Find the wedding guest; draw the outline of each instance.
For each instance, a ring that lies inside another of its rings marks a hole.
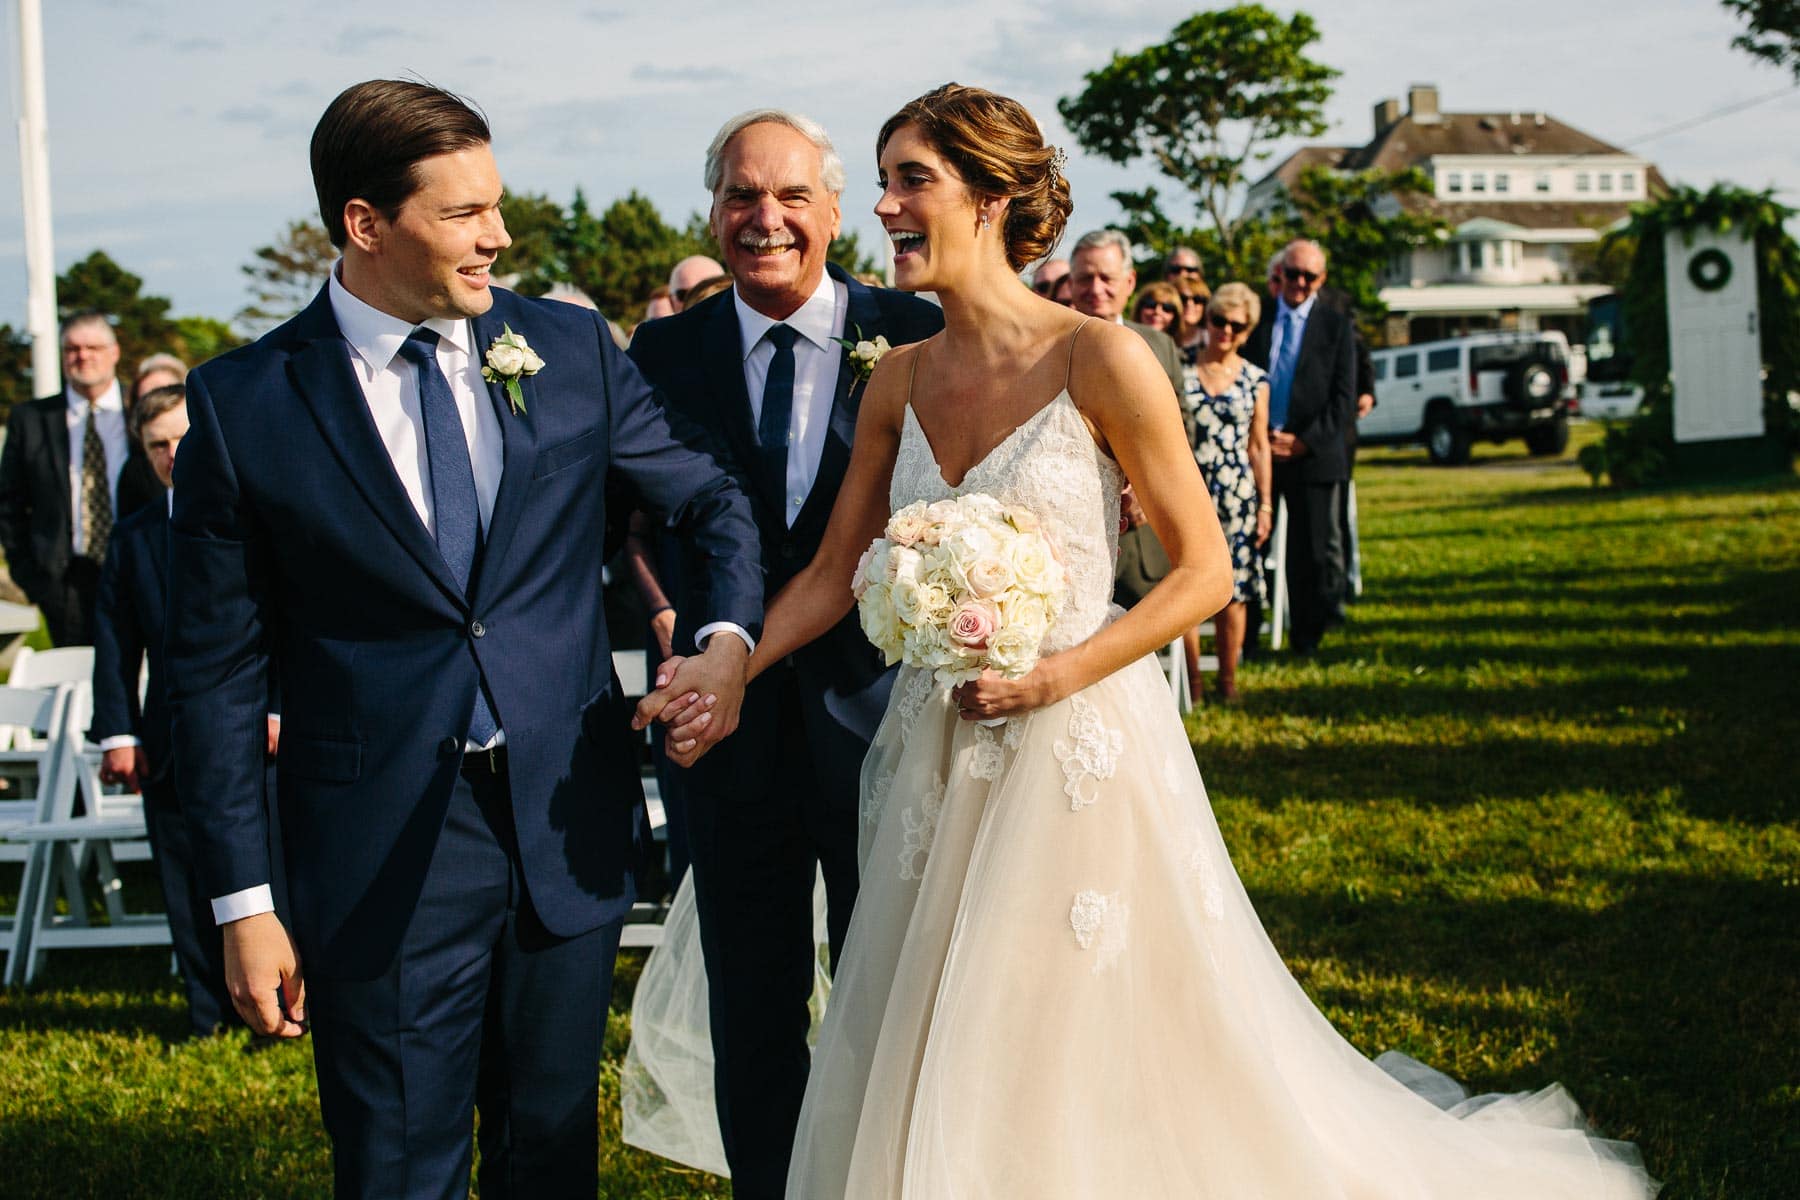
[[[1178,340],[1184,366],[1190,368],[1197,361],[1206,336],[1206,306],[1212,295],[1207,285],[1191,278],[1184,278],[1174,282],[1174,287],[1181,297],[1182,307],[1182,325],[1187,332],[1184,338]]]
[[[115,526],[97,592],[93,679],[94,716],[89,736],[102,750],[101,779],[142,793],[148,838],[164,896],[174,953],[188,1003],[189,1026],[202,1037],[238,1020],[226,987],[222,936],[213,918],[210,894],[197,873],[189,830],[175,789],[163,638],[168,616],[166,598],[169,510],[166,500],[148,504]],[[128,425],[166,495],[177,449],[188,428],[185,389],[180,382],[146,390],[135,400]],[[272,703],[266,728],[268,755],[276,754],[280,724]],[[138,680],[148,658],[148,681],[140,704]],[[286,911],[284,889],[276,886],[278,910]],[[271,812],[270,830],[279,829]],[[278,846],[271,859],[280,862]]]
[[[1269,388],[1266,373],[1243,358],[1239,352],[1260,318],[1261,304],[1253,289],[1236,282],[1223,285],[1207,304],[1208,338],[1195,370],[1199,385],[1191,443],[1231,552],[1234,585],[1231,603],[1215,617],[1219,699],[1228,702],[1238,699],[1237,670],[1244,641],[1246,604],[1264,600],[1264,576],[1259,551],[1270,534],[1273,518],[1272,465],[1268,432]],[[1197,630],[1190,638],[1189,668],[1191,691],[1200,697]]]
[[[1295,653],[1304,656],[1315,652],[1343,592],[1344,560],[1338,508],[1347,471],[1345,427],[1355,416],[1355,337],[1352,323],[1340,312],[1316,300],[1327,273],[1326,254],[1316,242],[1297,238],[1282,251],[1280,292],[1274,320],[1261,322],[1244,346],[1244,357],[1268,371],[1270,384],[1269,421],[1274,486],[1287,508],[1288,531],[1285,564]]]
[[[1054,279],[1051,283],[1047,295],[1053,302],[1066,307],[1073,307],[1073,282],[1070,276],[1065,272]]]
[[[668,316],[678,311],[668,286],[660,285],[651,292],[646,302],[643,320],[648,321]]]
[[[698,283],[714,279],[726,271],[716,259],[702,255],[693,255],[682,259],[672,268],[669,279],[668,288],[675,312],[679,312],[695,302],[689,293]]]
[[[0,460],[0,544],[13,579],[42,613],[52,642],[59,646],[92,644],[95,595],[114,523],[162,495],[162,489],[142,453],[131,451],[121,384],[116,374],[121,352],[109,319],[98,312],[73,316],[63,327],[61,341],[64,387],[60,393],[17,405],[12,411]]]
[[[1164,278],[1169,282],[1178,284],[1186,279],[1204,285],[1204,276],[1200,258],[1196,251],[1186,246],[1175,246],[1164,261]]]
[[[1067,260],[1059,258],[1050,258],[1039,265],[1033,274],[1031,286],[1037,294],[1053,299],[1058,282],[1069,275],[1070,267]]]
[[[1166,334],[1180,346],[1186,335],[1180,294],[1172,284],[1162,281],[1152,281],[1138,290],[1130,305],[1131,320]]]
[[[1356,335],[1356,415],[1346,426],[1347,475],[1340,503],[1340,530],[1345,557],[1345,585],[1340,604],[1332,614],[1334,621],[1341,623],[1345,618],[1343,604],[1353,602],[1362,592],[1360,547],[1353,476],[1358,438],[1358,422],[1369,414],[1376,405],[1372,357],[1366,339],[1362,336],[1352,297],[1343,288],[1321,288],[1320,299],[1350,316]]]
[[[1101,229],[1084,234],[1076,243],[1070,259],[1073,307],[1081,313],[1130,327],[1150,345],[1171,384],[1172,392],[1178,399],[1184,390],[1178,351],[1174,342],[1167,334],[1124,318],[1126,306],[1137,285],[1137,275],[1132,261],[1130,241],[1116,229]]]
[[[731,274],[721,272],[692,286],[687,293],[684,307],[690,307],[711,296],[730,289],[734,283]],[[860,275],[856,278],[866,286],[881,286],[877,277],[869,276],[878,280],[874,283],[870,283]]]
[[[139,362],[130,391],[131,405],[135,406],[138,400],[153,389],[184,383],[188,370],[184,361],[172,354],[164,352],[151,355]]]

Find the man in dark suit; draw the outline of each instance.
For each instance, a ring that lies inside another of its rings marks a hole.
[[[1286,247],[1280,260],[1281,286],[1272,315],[1258,326],[1246,343],[1243,356],[1270,373],[1270,445],[1274,461],[1274,487],[1289,511],[1286,568],[1292,619],[1292,645],[1297,654],[1313,653],[1343,595],[1343,557],[1338,506],[1348,471],[1346,429],[1355,418],[1355,332],[1345,314],[1317,301],[1317,292],[1326,274],[1325,252],[1314,242],[1299,239]]]
[[[164,494],[142,453],[133,451],[126,427],[126,408],[116,371],[121,350],[106,316],[90,312],[69,319],[62,332],[64,392],[18,405],[11,415],[0,465],[0,540],[12,578],[41,611],[54,645],[91,645],[96,591],[109,537],[116,522]]]
[[[177,382],[140,393],[130,414],[130,434],[165,491],[165,502],[147,504],[115,525],[98,588],[94,633],[93,720],[89,736],[103,751],[101,779],[142,793],[149,839],[163,889],[174,950],[188,1000],[190,1027],[203,1036],[236,1019],[225,981],[222,938],[212,917],[209,896],[194,868],[191,840],[174,785],[164,645],[168,567],[169,508],[166,499],[177,448],[188,428],[184,386]],[[279,727],[272,698],[266,725],[269,755],[275,754]],[[278,912],[287,909],[275,853],[273,886]],[[138,680],[148,658],[148,684],[140,703]]]
[[[886,705],[892,678],[853,615],[751,685],[740,732],[686,771],[690,853],[709,980],[718,1110],[735,1193],[745,1200],[781,1196],[808,1068],[808,1002],[813,980],[812,895],[816,870],[824,869],[832,958],[837,961],[857,890],[857,809],[860,767]],[[734,289],[638,330],[630,353],[671,408],[711,432],[710,451],[752,499],[771,596],[814,557],[848,463],[863,382],[838,338],[905,343],[925,338],[943,326],[936,306],[903,293],[865,287],[825,259],[839,228],[844,169],[822,128],[797,114],[759,109],[728,121],[708,151],[705,176],[713,197],[711,224],[735,281]],[[703,618],[693,562],[678,570],[677,641]]]
[[[178,785],[225,942],[228,985],[239,1013],[258,1031],[296,1037],[309,1017],[339,1197],[441,1197],[466,1193],[477,1109],[484,1196],[592,1195],[597,1167],[598,1066],[616,949],[648,823],[601,607],[605,477],[615,472],[695,545],[699,571],[695,616],[715,632],[689,664],[733,727],[762,598],[755,529],[745,498],[712,461],[680,444],[643,378],[617,350],[598,313],[492,289],[488,271],[509,242],[500,213],[502,187],[485,120],[461,99],[419,82],[375,81],[350,87],[330,104],[311,140],[321,217],[343,256],[309,308],[259,341],[200,367],[188,380],[192,427],[178,458],[170,543],[169,669]],[[294,939],[269,909],[261,724],[268,670],[279,671],[284,726],[278,770]]]

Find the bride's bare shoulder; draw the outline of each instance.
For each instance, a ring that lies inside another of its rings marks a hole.
[[[923,343],[910,343],[891,347],[881,355],[865,388],[859,404],[859,426],[871,423],[898,431],[904,408],[910,397],[912,380],[917,367]]]
[[[1146,341],[1136,331],[1114,322],[1093,319],[1080,326],[1074,335],[1069,366],[1069,391],[1078,408],[1092,419],[1104,425],[1106,417],[1124,408],[1135,412],[1139,405],[1174,398],[1167,377]]]

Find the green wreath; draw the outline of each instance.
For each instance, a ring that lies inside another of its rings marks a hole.
[[[1694,286],[1704,292],[1715,292],[1723,289],[1729,284],[1733,271],[1729,257],[1717,247],[1710,247],[1693,255],[1689,262],[1687,272],[1689,279]]]

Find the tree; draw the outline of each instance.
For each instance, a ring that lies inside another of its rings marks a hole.
[[[583,192],[578,190],[569,210],[559,248],[571,281],[593,298],[603,313],[618,316],[622,321],[638,317],[648,293],[664,283],[675,263],[690,254],[717,254],[717,247],[698,218],[691,219],[684,230],[667,225],[651,200],[634,190],[594,217]]]
[[[121,371],[128,376],[140,360],[156,352],[182,353],[185,348],[180,342],[177,327],[168,314],[172,302],[163,297],[141,295],[142,279],[121,267],[103,251],[97,249],[56,279],[59,317],[64,320],[78,313],[93,311],[109,316],[121,348]]]
[[[6,324],[0,324],[0,422],[4,422],[9,416],[14,405],[32,398],[34,382],[30,380],[31,358],[29,335]],[[37,386],[42,386],[43,381],[35,381]]]
[[[262,333],[298,313],[324,285],[338,253],[322,224],[309,219],[291,221],[274,243],[253,250],[253,261],[240,268],[249,279],[253,301],[236,315],[240,325],[254,333]]]
[[[1318,164],[1302,172],[1295,188],[1284,197],[1291,235],[1316,239],[1328,253],[1330,282],[1350,295],[1357,315],[1366,325],[1378,322],[1388,313],[1379,296],[1381,271],[1392,258],[1434,240],[1448,227],[1434,216],[1413,212],[1392,200],[1408,195],[1431,195],[1432,183],[1421,170],[1340,172]]]
[[[501,210],[512,244],[500,254],[497,271],[513,280],[508,286],[525,296],[541,296],[556,284],[567,280],[568,272],[562,256],[560,241],[566,216],[562,206],[543,194],[505,193]]]
[[[852,230],[844,232],[832,242],[828,250],[828,259],[853,275],[882,273],[884,264],[874,257],[863,252],[857,231]]]
[[[1800,80],[1800,0],[1723,0],[1724,7],[1748,22],[1746,30],[1733,39],[1732,46],[1775,65],[1788,67]]]
[[[1305,51],[1319,36],[1315,21],[1303,12],[1285,20],[1257,3],[1198,13],[1176,26],[1168,41],[1132,54],[1116,54],[1108,65],[1086,75],[1082,93],[1058,101],[1059,112],[1083,148],[1123,165],[1148,156],[1164,174],[1197,197],[1197,212],[1209,222],[1225,260],[1241,270],[1237,244],[1243,217],[1231,215],[1250,166],[1268,159],[1273,141],[1290,136],[1318,137],[1328,128],[1322,112],[1337,71],[1307,57]],[[1123,194],[1115,200],[1151,203],[1143,194]]]

